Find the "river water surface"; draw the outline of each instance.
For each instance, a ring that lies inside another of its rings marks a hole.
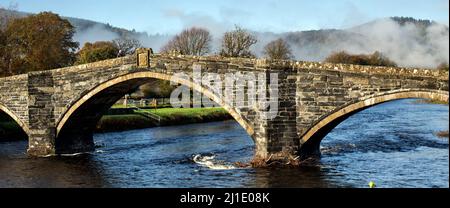
[[[434,132],[448,129],[449,119],[448,105],[416,104],[415,100],[407,99],[382,104],[355,114],[335,128],[322,142],[322,158],[317,163],[294,169],[270,169],[234,168],[233,162],[251,160],[253,153],[253,141],[235,121],[230,121],[156,128],[95,135],[95,142],[98,147],[95,153],[45,158],[28,158],[26,154],[27,141],[0,142],[0,187],[367,187],[368,181],[374,181],[378,187],[449,187],[449,160],[448,139],[434,136]]]

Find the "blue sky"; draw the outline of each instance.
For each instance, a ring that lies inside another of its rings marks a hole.
[[[379,18],[393,16],[409,16],[417,18],[434,20],[448,25],[449,13],[449,5],[448,0],[277,0],[162,0],[120,0],[13,0],[0,0],[0,6],[7,7],[11,2],[17,4],[19,10],[29,12],[51,11],[66,16],[93,20],[124,28],[147,32],[151,34],[158,33],[176,33],[186,27],[195,25],[209,28],[218,32],[228,29],[236,24],[252,30],[262,31],[279,32],[329,28],[345,28]]]

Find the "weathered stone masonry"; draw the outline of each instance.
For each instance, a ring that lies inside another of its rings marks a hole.
[[[183,72],[192,76],[192,68],[194,64],[202,66],[202,73],[215,72],[224,78],[227,73],[242,73],[257,72],[266,73],[267,77],[272,73],[278,73],[278,116],[271,120],[261,119],[261,110],[252,106],[241,108],[235,108],[211,90],[190,80],[178,79],[179,83],[201,92],[225,108],[243,127],[253,139],[255,143],[255,157],[263,159],[280,159],[320,154],[319,145],[322,138],[334,127],[350,115],[368,107],[387,101],[404,98],[430,98],[448,101],[448,73],[431,70],[361,66],[337,64],[326,64],[310,62],[272,61],[253,59],[151,55],[148,67],[141,59],[147,55],[132,56],[88,64],[3,78],[0,78],[0,109],[8,114],[20,124],[29,137],[29,154],[37,156],[93,150],[94,146],[92,137],[93,128],[106,110],[125,94],[134,90],[140,85],[152,79],[170,80],[172,74]],[[138,58],[144,66],[137,66]],[[240,93],[235,90],[231,94]]]

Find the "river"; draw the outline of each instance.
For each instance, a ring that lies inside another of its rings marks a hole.
[[[230,121],[156,128],[95,135],[95,142],[98,147],[95,153],[44,158],[30,158],[25,155],[27,141],[0,142],[0,187],[175,187],[368,187],[369,181],[374,181],[378,187],[449,187],[449,160],[448,139],[435,137],[432,132],[448,129],[449,119],[448,105],[417,104],[414,99],[405,99],[379,105],[353,115],[334,129],[322,142],[322,158],[317,163],[299,168],[256,169],[250,168],[235,168],[232,164],[237,161],[250,161],[253,153],[253,141],[235,121]]]

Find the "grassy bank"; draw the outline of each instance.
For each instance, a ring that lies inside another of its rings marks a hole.
[[[139,129],[155,127],[157,126],[152,120],[146,117],[140,115],[134,114],[126,114],[122,115],[107,115],[103,116],[97,125],[95,131],[98,132],[106,132],[123,131],[135,129]]]
[[[233,119],[223,108],[191,108],[187,109],[179,108],[163,108],[165,109],[147,110],[140,110],[145,112],[146,111],[158,115],[161,119],[161,124],[165,126],[169,125],[173,125],[195,123],[200,123]]]
[[[96,127],[96,132],[108,132],[129,130],[136,129],[149,128],[159,126],[167,126],[187,124],[197,123],[201,123],[227,120],[232,118],[223,108],[201,108],[197,109],[169,108],[164,108],[162,109],[153,109],[133,110],[131,113],[118,115],[104,115]],[[155,116],[159,117],[160,121],[145,116],[145,113],[150,113]]]

